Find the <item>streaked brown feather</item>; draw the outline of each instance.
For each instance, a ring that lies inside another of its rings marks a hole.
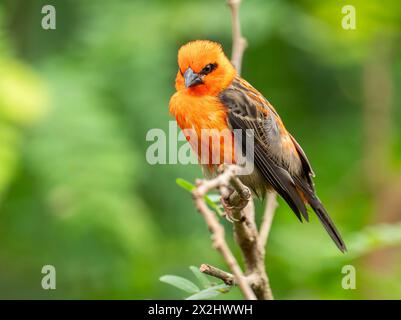
[[[293,137],[289,134],[275,109],[259,92],[243,79],[237,76],[229,87],[219,94],[220,101],[228,108],[228,123],[232,129],[242,129],[243,135],[246,129],[254,129],[254,146],[253,155],[255,167],[255,176],[260,174],[264,177],[263,185],[251,185],[251,188],[263,194],[263,190],[271,186],[287,203],[302,222],[301,215],[308,221],[308,215],[305,203],[309,204],[313,209],[331,237],[342,252],[346,250],[344,242],[320,201],[316,196],[312,179],[314,175],[312,168],[303,150]],[[246,139],[242,138],[242,150],[245,150]],[[262,180],[254,179],[257,184]]]

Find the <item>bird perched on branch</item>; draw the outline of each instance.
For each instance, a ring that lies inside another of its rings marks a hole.
[[[264,96],[238,75],[234,67],[224,53],[220,44],[204,40],[198,40],[187,43],[179,49],[178,56],[179,69],[176,78],[176,92],[171,98],[169,107],[171,112],[175,117],[180,128],[185,132],[190,129],[193,134],[185,134],[200,158],[201,146],[205,144],[203,131],[209,131],[211,136],[223,131],[233,132],[239,129],[245,132],[248,128],[253,130],[253,147],[251,151],[254,164],[254,170],[251,174],[239,177],[243,183],[253,190],[257,195],[263,195],[269,191],[275,190],[287,203],[302,223],[302,218],[308,221],[307,204],[312,208],[334,242],[342,252],[346,251],[346,247],[339,233],[320,200],[317,198],[312,178],[314,174],[310,164],[302,148],[287,130],[277,112]],[[208,144],[208,151],[210,155],[217,152],[219,155],[217,163],[203,163],[204,170],[209,174],[216,174],[216,164],[223,164],[226,153],[244,153],[244,143],[234,145],[233,149],[227,148],[225,143],[221,142],[216,144]],[[193,135],[197,136],[198,140],[194,143]],[[232,133],[232,140],[236,139]]]

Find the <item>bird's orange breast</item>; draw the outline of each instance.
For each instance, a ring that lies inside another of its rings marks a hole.
[[[227,124],[227,110],[217,97],[211,96],[196,96],[188,94],[184,89],[175,93],[171,98],[169,107],[172,114],[176,119],[178,126],[183,130],[184,134],[194,150],[197,154],[202,164],[208,164],[211,168],[214,164],[235,163],[235,156],[233,135]]]

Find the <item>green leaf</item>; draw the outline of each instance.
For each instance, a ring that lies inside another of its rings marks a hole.
[[[222,210],[220,205],[216,204],[210,197],[211,196],[206,195],[205,198],[204,198],[207,204],[218,213],[219,216],[223,216],[224,214]]]
[[[219,216],[223,216],[223,212],[221,208],[216,202],[219,202],[220,198],[220,196],[216,194],[211,194],[213,195],[206,195],[204,198],[207,204],[214,210],[218,213]],[[195,189],[195,185],[186,180],[181,178],[177,178],[176,180],[176,184],[185,190],[189,192],[191,192]]]
[[[218,285],[211,287],[210,287],[192,295],[186,298],[186,300],[202,300],[209,299],[213,298],[230,291],[231,287],[225,284],[220,284],[222,285]]]
[[[211,202],[216,203],[220,203],[221,196],[218,194],[209,194],[208,197]]]
[[[189,266],[190,269],[194,274],[203,288],[207,288],[211,286],[211,282],[209,280],[206,275],[201,272],[200,272],[199,268],[198,268],[194,266]]]
[[[169,275],[165,275],[159,278],[159,280],[166,283],[176,287],[180,289],[189,293],[196,293],[200,291],[200,289],[194,283],[189,280],[179,276]]]
[[[176,180],[176,184],[185,190],[191,192],[195,189],[195,185],[194,185],[186,180],[185,180],[181,178],[177,178]]]

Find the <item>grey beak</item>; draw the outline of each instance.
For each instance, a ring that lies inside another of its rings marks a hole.
[[[202,80],[198,74],[194,72],[191,68],[188,68],[185,72],[184,74],[185,86],[188,88],[202,83]]]

